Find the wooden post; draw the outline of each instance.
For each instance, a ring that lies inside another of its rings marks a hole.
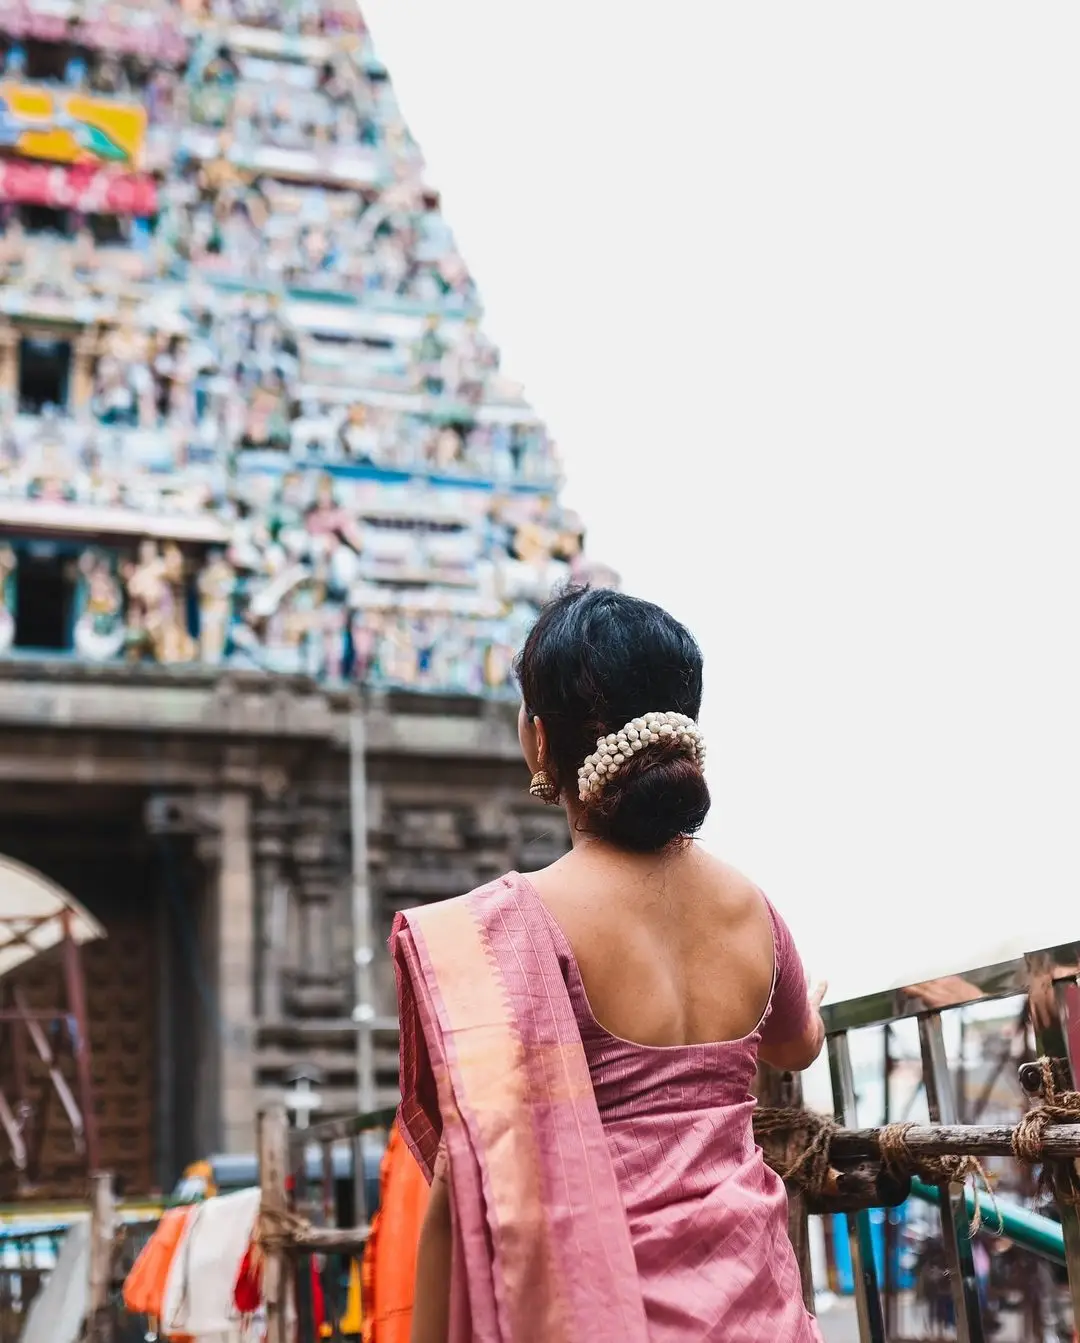
[[[320,1145],[322,1168],[322,1224],[326,1227],[334,1227],[338,1225],[337,1217],[336,1184],[334,1165],[334,1147],[330,1141],[324,1140]]]
[[[789,1235],[799,1266],[804,1305],[809,1314],[814,1314],[816,1306],[810,1254],[807,1202],[805,1196],[792,1188],[789,1192],[789,1206],[788,1227]],[[801,1081],[797,1074],[785,1073],[780,1077],[780,1090],[781,1104],[786,1107],[801,1107],[803,1099]]]
[[[287,1209],[286,1177],[288,1157],[288,1118],[284,1106],[274,1106],[260,1114],[258,1124],[258,1152],[261,1207],[265,1213],[283,1215]],[[263,1272],[263,1289],[267,1319],[266,1343],[290,1343],[287,1318],[289,1277],[285,1256],[281,1250],[275,1249],[266,1255]]]
[[[291,1194],[291,1210],[310,1223],[314,1215],[307,1169],[307,1132],[294,1129],[290,1132],[289,1157],[289,1190]],[[312,1260],[310,1254],[292,1256],[290,1265],[293,1277],[297,1318],[297,1337],[300,1343],[315,1343],[312,1292]]]
[[[89,1281],[87,1307],[88,1337],[95,1343],[107,1343],[112,1334],[109,1312],[116,1227],[116,1207],[111,1174],[96,1173],[92,1176],[91,1193],[89,1263]]]
[[[788,1232],[799,1267],[803,1301],[808,1312],[813,1314],[815,1310],[815,1297],[810,1257],[807,1203],[803,1194],[795,1188],[788,1188]],[[800,1108],[803,1103],[801,1081],[797,1074],[779,1072],[766,1065],[759,1065],[757,1092],[759,1103],[782,1108]]]

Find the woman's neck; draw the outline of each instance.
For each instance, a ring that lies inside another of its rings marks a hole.
[[[571,852],[575,860],[587,858],[591,861],[616,862],[637,866],[649,866],[658,863],[664,863],[694,847],[694,836],[679,836],[662,850],[652,853],[641,853],[620,847],[589,832],[584,808],[576,800],[563,803],[571,840]]]

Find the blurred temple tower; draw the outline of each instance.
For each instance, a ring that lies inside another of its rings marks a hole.
[[[215,1151],[251,1151],[256,1107],[283,1094],[297,1067],[317,1072],[322,1117],[396,1096],[395,998],[385,947],[393,909],[462,892],[508,868],[541,866],[565,846],[562,818],[531,803],[518,753],[511,660],[541,601],[560,581],[589,577],[580,522],[560,506],[557,451],[482,332],[479,301],[362,21],[346,0],[21,0],[0,7],[0,854],[61,909],[68,897],[106,934],[81,946],[100,1165],[119,1172],[130,1194],[170,1186],[184,1164]],[[0,1051],[0,1091],[23,1096],[40,1149],[41,1191],[62,1196],[85,1181],[62,1108],[44,1103],[37,1055],[20,1081],[12,1051]],[[38,1006],[60,1000],[60,963],[35,954],[0,975],[4,1000]],[[0,1193],[18,1175],[0,1133]],[[56,1055],[66,1060],[64,1021],[52,1025]],[[11,901],[0,862],[0,916]]]

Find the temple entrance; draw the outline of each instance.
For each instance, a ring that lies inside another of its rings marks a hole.
[[[115,1172],[123,1195],[148,1195],[172,1180],[173,1132],[158,1102],[164,1074],[173,1073],[159,1034],[163,1018],[159,907],[153,897],[152,857],[144,839],[139,797],[126,789],[0,789],[0,913],[9,872],[29,873],[36,888],[73,903],[96,932],[77,947],[85,994],[85,1015],[69,1011],[68,968],[60,948],[53,946],[6,966],[0,941],[0,1001],[5,1011],[45,1012],[60,1004],[66,1010],[54,1021],[41,1023],[56,1074],[24,1030],[21,1049],[11,1048],[9,1021],[0,1037],[0,1090],[17,1110],[16,1095],[32,1105],[29,1173],[15,1160],[9,1135],[0,1124],[0,1197],[17,1197],[29,1187],[37,1198],[66,1199],[85,1196],[87,1160],[71,1121],[70,1099],[82,1109],[78,1060],[83,1031],[89,1043],[90,1084],[97,1167]],[[25,896],[23,889],[7,899],[9,905]]]
[[[88,1046],[89,1024],[81,949],[103,937],[104,929],[69,894],[38,871],[0,855],[0,1169],[0,1186],[9,1197],[32,1195],[49,1182],[85,1181],[100,1165],[96,1101]],[[49,1136],[63,1128],[65,1155],[54,1161]],[[41,977],[42,965],[50,969]]]

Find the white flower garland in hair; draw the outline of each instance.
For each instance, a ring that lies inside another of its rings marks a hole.
[[[632,755],[666,738],[676,738],[685,751],[700,767],[704,767],[706,752],[703,736],[693,719],[686,715],[670,711],[648,713],[632,720],[617,732],[598,737],[596,752],[588,756],[578,771],[579,799],[585,802],[592,793],[598,792]]]

